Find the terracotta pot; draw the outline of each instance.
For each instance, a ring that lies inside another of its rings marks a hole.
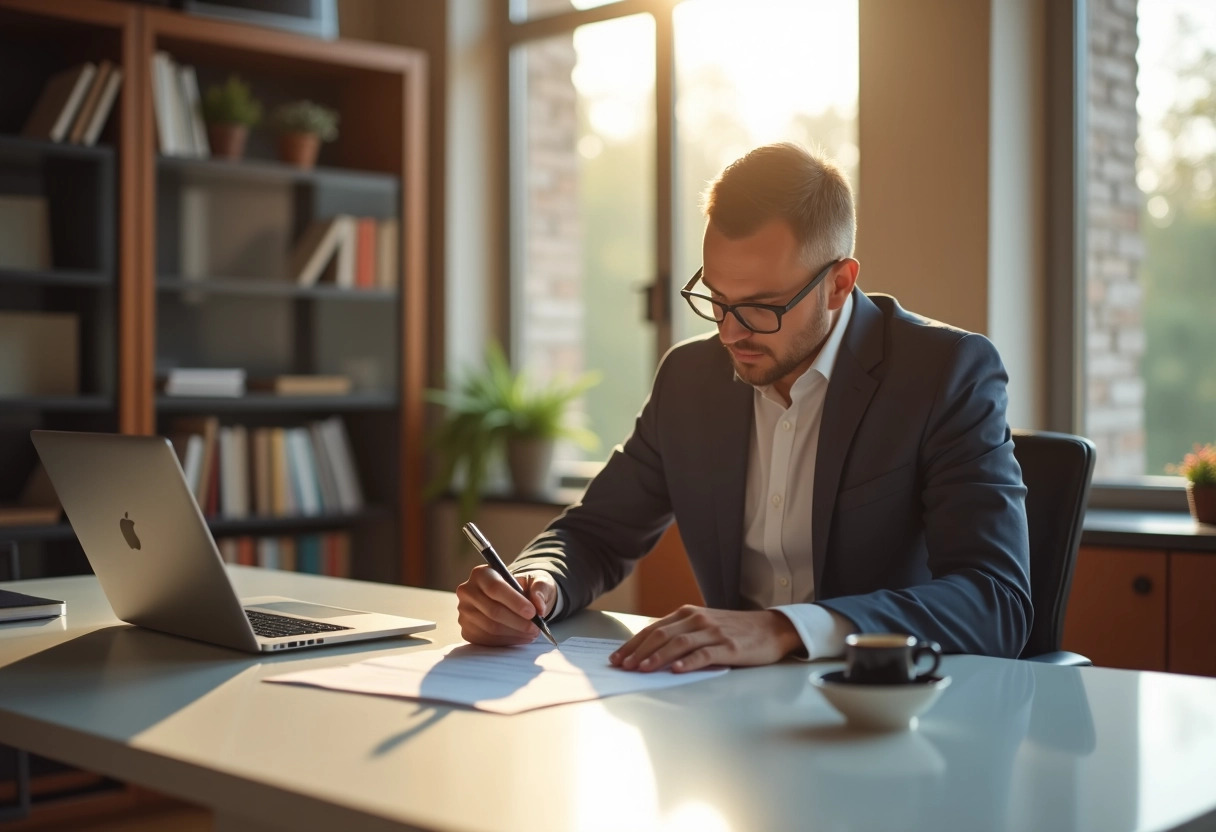
[[[1198,523],[1216,525],[1216,485],[1203,485],[1197,486],[1193,483],[1187,482],[1187,497],[1191,514]]]
[[[214,123],[207,125],[208,140],[212,157],[238,160],[243,157],[248,133],[248,126],[240,124],[230,124]]]
[[[285,132],[278,135],[278,153],[281,161],[306,169],[312,168],[315,164],[321,142],[316,134],[303,132]]]

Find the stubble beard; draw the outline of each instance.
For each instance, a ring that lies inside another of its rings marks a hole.
[[[754,387],[762,387],[771,385],[792,373],[804,364],[808,365],[818,353],[830,332],[831,318],[826,306],[820,306],[821,312],[795,338],[783,355],[779,356],[770,348],[746,339],[734,345],[740,349],[765,354],[772,362],[766,366],[750,364],[742,365],[729,353],[735,372],[739,379]]]

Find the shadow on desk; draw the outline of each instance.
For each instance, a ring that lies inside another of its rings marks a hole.
[[[127,740],[189,706],[242,673],[268,665],[323,658],[353,661],[377,650],[394,649],[426,642],[416,638],[392,638],[268,656],[249,654],[129,625],[115,625],[86,633],[0,668],[0,698],[7,709],[34,718],[45,716],[58,722],[68,713],[81,729],[100,727],[111,738]]]

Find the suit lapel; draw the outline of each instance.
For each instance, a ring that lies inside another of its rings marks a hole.
[[[817,451],[812,512],[812,551],[816,597],[821,597],[822,579],[835,503],[845,461],[857,429],[879,383],[868,373],[882,359],[884,332],[882,312],[856,287],[853,292],[854,306],[851,319],[833,369],[824,405]]]
[[[721,568],[721,584],[717,599],[706,597],[708,605],[731,609],[739,608],[740,600],[739,582],[748,461],[754,417],[753,387],[735,378],[727,354],[722,350],[728,382],[720,388],[720,394],[712,404],[707,421],[713,432],[707,452],[712,461],[712,509],[715,515]]]

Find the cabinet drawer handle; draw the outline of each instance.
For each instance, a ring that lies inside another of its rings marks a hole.
[[[1140,576],[1134,579],[1132,586],[1134,592],[1139,595],[1147,595],[1151,593],[1153,588],[1153,584],[1151,579],[1145,576]]]

